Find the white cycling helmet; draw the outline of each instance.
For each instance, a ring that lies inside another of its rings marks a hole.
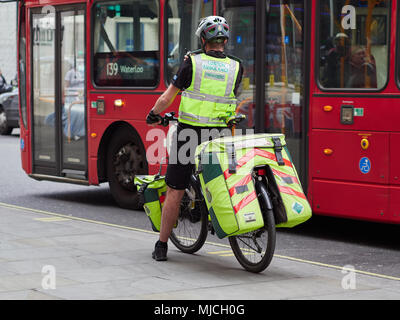
[[[203,19],[202,19],[199,25],[195,34],[199,37],[203,39],[207,42],[213,39],[222,38],[229,39],[230,29],[226,19],[220,16],[209,16]]]

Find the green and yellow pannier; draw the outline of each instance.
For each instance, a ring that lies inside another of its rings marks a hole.
[[[257,134],[244,136],[226,137],[203,143],[196,148],[196,168],[199,173],[202,189],[214,229],[219,238],[246,233],[261,228],[264,224],[263,218],[256,192],[252,174],[255,167],[265,167],[268,184],[274,207],[274,216],[277,227],[293,227],[308,220],[311,216],[311,209],[301,185],[295,168],[291,160],[283,134]]]
[[[160,231],[161,221],[161,217],[162,209],[166,195],[167,187],[164,176],[154,175],[156,176],[135,176],[134,182],[137,187],[139,193],[143,195],[142,200],[144,209],[151,223],[153,231],[158,232]]]

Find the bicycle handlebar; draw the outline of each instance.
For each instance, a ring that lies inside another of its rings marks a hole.
[[[232,116],[224,119],[226,123],[229,128],[240,123],[242,121],[246,119],[246,116],[242,114],[239,114]],[[175,117],[175,112],[165,113],[164,117],[160,117],[162,118],[160,125],[166,127],[168,126],[171,121],[178,121],[178,119],[179,118]]]
[[[246,116],[242,114],[236,114],[236,115],[229,117],[225,119],[226,122],[228,127],[233,127],[233,126],[238,124],[247,118],[246,117]]]
[[[175,117],[175,112],[169,112],[171,113],[166,113],[164,117],[163,116],[160,124],[161,125],[165,127],[167,127],[168,126],[170,121],[178,121],[178,118]]]

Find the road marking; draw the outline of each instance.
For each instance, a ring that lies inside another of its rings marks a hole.
[[[108,223],[99,221],[76,217],[47,211],[24,207],[0,202],[1,207],[30,212],[42,214],[73,220],[85,222],[117,228],[127,230],[135,231],[155,235],[159,235],[158,232],[151,231],[143,229]],[[274,258],[278,258],[282,259],[309,264],[333,269],[343,270],[343,267],[324,263],[318,262],[287,256],[276,254],[274,254]],[[400,281],[400,277],[391,276],[375,273],[359,270],[351,270],[354,272],[360,274],[381,278],[391,280]],[[225,248],[230,248],[229,245],[207,241],[206,240],[205,244]],[[230,252],[227,249],[226,252]]]
[[[332,265],[303,259],[287,256],[276,254],[274,254],[274,258],[278,258],[286,260],[294,261],[303,263],[310,264],[323,267],[340,270],[347,270],[347,269],[341,266]],[[359,270],[354,270],[352,269],[353,272],[360,274],[391,280],[400,281],[400,277],[397,277],[391,276],[375,273]],[[207,244],[216,246],[229,248],[231,246],[227,245],[213,242],[206,241],[205,243]],[[234,254],[230,254],[232,255],[224,255],[227,256],[234,256]]]
[[[100,221],[93,220],[82,218],[72,216],[68,215],[51,212],[47,211],[24,207],[0,202],[0,206],[7,208],[18,210],[27,211],[35,213],[43,214],[52,216],[57,217],[66,218],[72,220],[80,221],[85,222],[108,226],[111,227],[128,230],[141,232],[151,234],[158,235],[159,233],[143,229],[108,223]]]
[[[349,270],[349,269],[339,266],[328,264],[313,261],[296,258],[285,256],[275,254],[274,257],[277,257],[283,259],[300,262],[319,266],[335,269],[341,270],[345,270],[349,271]],[[397,277],[380,274],[365,271],[359,270],[353,270],[351,269],[350,271],[354,271],[356,273],[371,276],[382,278],[390,280],[400,281],[400,277]]]
[[[229,257],[234,256],[234,254],[232,250],[226,250],[222,251],[215,251],[207,252],[207,254],[216,255],[223,257]],[[254,254],[254,252],[250,250],[247,250],[242,248],[242,254],[245,255]],[[216,243],[206,242],[207,243],[211,245],[217,245]],[[244,252],[244,251],[248,251],[249,252]]]
[[[235,255],[232,253],[228,254],[222,254],[219,256],[224,257],[230,257]],[[242,253],[245,255],[250,254],[248,253]]]
[[[70,218],[56,217],[46,217],[44,218],[35,218],[33,219],[37,221],[48,222],[57,222],[64,221],[68,221],[72,220]]]
[[[232,250],[224,250],[222,251],[215,251],[207,252],[207,254],[215,255],[219,255],[228,253],[232,253]]]

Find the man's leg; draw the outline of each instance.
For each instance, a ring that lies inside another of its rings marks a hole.
[[[168,187],[167,194],[162,211],[161,224],[160,236],[159,241],[156,242],[155,248],[152,254],[153,259],[157,261],[167,261],[167,253],[168,247],[167,242],[173,228],[177,220],[179,213],[180,204],[185,191],[183,190],[176,190]]]
[[[167,242],[169,237],[178,217],[179,213],[180,204],[184,194],[186,190],[176,190],[168,187],[166,198],[163,207],[162,211],[161,224],[160,237],[160,241]]]
[[[168,187],[166,197],[162,211],[160,237],[155,246],[155,249],[152,256],[156,261],[163,261],[167,260],[167,244],[169,237],[178,218],[181,201],[185,192],[185,188],[189,185],[191,173],[192,173],[194,160],[194,154],[193,157],[192,162],[187,163],[181,159],[179,159],[181,147],[185,146],[195,134],[188,134],[187,130],[184,136],[184,141],[181,141],[182,139],[175,140],[171,149],[170,159],[175,159],[177,162],[169,162],[167,169],[165,181]],[[178,124],[177,133],[178,137],[185,128]],[[186,155],[182,152],[184,157]]]

